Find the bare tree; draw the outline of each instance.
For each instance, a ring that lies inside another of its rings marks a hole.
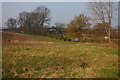
[[[105,36],[105,31],[103,25],[102,27],[102,23],[98,23],[94,25],[92,29],[93,33],[98,36],[103,37]]]
[[[105,29],[105,31],[108,36],[109,42],[111,42],[111,37],[110,39],[111,33],[111,20],[113,16],[113,12],[117,9],[114,7],[114,3],[112,2],[93,2],[89,4],[89,7],[93,14],[94,15],[96,16],[95,20],[98,20],[102,22],[102,25]],[[108,26],[104,23],[109,23],[109,25]]]
[[[11,31],[15,31],[17,28],[17,20],[13,18],[12,18],[8,19],[9,20],[5,23],[8,27],[8,30]]]
[[[20,28],[20,29],[24,31],[25,32],[30,33],[39,34],[43,35],[46,34],[46,28],[44,28],[44,24],[48,24],[51,18],[50,15],[50,11],[47,7],[41,6],[37,7],[33,12],[25,12],[25,11],[20,13],[19,16],[19,22],[18,20]]]
[[[43,26],[45,22],[47,25],[47,22],[48,24],[51,18],[50,15],[50,11],[47,7],[43,6],[39,6],[34,10],[34,14],[36,14],[37,15],[36,22],[38,25]]]
[[[25,32],[28,32],[28,28],[29,30],[28,25],[29,27],[31,23],[30,22],[30,16],[31,14],[27,12],[24,11],[19,14],[19,18],[18,23],[20,27],[20,31],[21,30]]]
[[[65,32],[65,28],[66,24],[58,22],[55,23],[56,31],[58,34],[63,34]]]

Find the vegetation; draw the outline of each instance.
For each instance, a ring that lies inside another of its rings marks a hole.
[[[34,35],[25,35],[25,34],[21,36],[25,36],[28,37],[32,40],[27,40],[21,41],[17,43],[10,43],[3,46],[3,78],[117,78],[118,73],[117,58],[118,54],[117,46],[115,47],[112,43],[111,45],[107,44],[91,43],[84,43],[68,42],[62,41],[47,37],[42,37]],[[12,34],[19,37],[20,38],[21,38],[20,34]],[[34,39],[35,37],[35,41]]]
[[[118,78],[118,68],[119,70],[118,63],[118,44],[117,46],[119,35],[118,37],[119,30],[113,29],[112,28],[111,24],[111,20],[113,17],[112,15],[114,10],[113,6],[114,6],[112,2],[103,3],[101,2],[93,2],[95,3],[90,3],[90,9],[97,18],[92,17],[88,17],[88,15],[82,14],[80,14],[73,19],[69,24],[62,23],[60,22],[56,22],[54,26],[50,26],[49,22],[50,22],[51,18],[50,13],[50,9],[44,6],[38,6],[34,11],[30,12],[28,12],[24,11],[20,13],[17,19],[11,18],[5,23],[9,27],[4,31],[2,31],[2,36],[3,34],[2,41],[3,46],[2,50],[3,54],[2,55],[2,64],[3,62],[2,71],[2,77],[5,78]],[[93,19],[99,21],[91,28],[89,27],[93,25],[92,23]]]
[[[93,2],[95,3],[90,3],[89,8],[90,10],[96,18],[94,19],[102,22],[102,26],[104,27],[105,32],[108,37],[109,41],[110,44],[111,40],[111,21],[113,17],[113,13],[118,9],[115,7],[113,2]],[[108,23],[107,25],[105,24]]]
[[[17,27],[17,20],[12,18],[8,19],[8,20],[6,24],[8,26],[8,30],[11,31],[16,31]]]
[[[100,42],[104,41],[104,38],[107,37],[108,37],[108,42],[114,42],[110,39],[113,38],[115,38],[118,34],[113,35],[113,32],[111,31],[115,31],[116,34],[118,32],[113,29],[112,30],[111,21],[113,13],[113,11],[114,11],[118,10],[114,7],[114,3],[110,2],[103,3],[101,2],[93,2],[95,3],[90,3],[90,5],[89,7],[91,11],[91,12],[96,16],[91,18],[86,16],[83,14],[78,15],[80,16],[75,16],[74,20],[73,20],[68,24],[67,25],[63,23],[59,22],[57,22],[54,24],[56,25],[51,27],[49,24],[50,20],[51,20],[50,11],[51,10],[44,6],[38,6],[34,11],[30,12],[28,12],[24,11],[19,14],[18,20],[11,18],[6,22],[6,24],[8,27],[7,31],[17,32],[21,33],[34,34],[44,36],[54,37],[54,38],[66,41],[71,41],[92,42]],[[95,20],[99,21],[92,27],[92,29],[89,27],[93,24],[89,22],[93,21],[91,20]],[[99,39],[93,38],[90,36],[99,37]],[[87,36],[87,40],[86,38]],[[100,40],[101,39],[103,40]]]
[[[28,12],[24,11],[19,14],[18,20],[11,18],[8,20],[6,24],[7,24],[8,28],[9,29],[11,29],[9,31],[20,32],[34,34],[40,35],[44,35],[45,37],[47,30],[47,29],[44,25],[44,24],[48,25],[51,18],[50,15],[50,11],[47,7],[43,6],[39,6],[32,12]],[[20,26],[18,27],[15,26]],[[17,31],[16,30],[17,28]]]
[[[70,37],[74,37],[77,38],[75,37],[80,38],[82,36],[82,32],[83,33],[85,28],[89,26],[90,26],[89,19],[90,21],[90,18],[85,16],[83,15],[85,14],[81,14],[78,16],[76,16],[74,20],[70,22],[70,25],[69,23],[67,29],[67,33]]]
[[[67,39],[61,36],[64,36],[69,37],[68,41],[77,41],[81,38],[84,37],[83,43],[84,41],[85,43],[86,39],[85,37],[90,37],[91,35],[96,37],[96,36],[104,39],[104,37],[108,37],[108,42],[109,42],[113,41],[111,40],[112,36],[113,36],[111,30],[112,32],[111,20],[113,17],[113,13],[117,10],[113,2],[95,2],[93,3],[88,3],[90,4],[89,7],[91,9],[89,9],[93,14],[96,17],[88,17],[83,14],[79,14],[79,16],[75,16],[74,20],[73,20],[68,24],[67,25],[63,23],[59,22],[57,22],[54,24],[56,25],[51,27],[49,24],[50,20],[51,20],[50,11],[51,10],[44,6],[38,6],[34,11],[30,12],[28,12],[24,11],[19,14],[18,20],[11,18],[7,21],[6,25],[8,26],[8,31],[18,32],[32,34],[40,35],[45,36],[53,37],[58,39],[59,37],[59,36],[63,38],[63,40],[65,40]],[[91,21],[94,21],[95,19],[97,23],[93,27],[93,29],[88,28],[92,25]],[[87,41],[89,41],[88,39]]]

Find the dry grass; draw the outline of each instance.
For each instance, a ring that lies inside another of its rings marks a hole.
[[[8,46],[4,45],[3,48],[3,76],[4,78],[8,77],[10,78],[11,77],[18,78],[16,77],[27,78],[117,78],[117,77],[118,71],[117,73],[118,68],[117,63],[118,65],[118,59],[117,52],[118,54],[117,47],[114,47],[114,48],[103,46],[106,44],[102,44],[94,43],[95,44],[89,43],[85,44],[81,43],[70,42],[58,41],[53,40],[53,39],[41,37],[37,37],[37,40],[35,41],[31,40],[31,42],[20,43],[14,44]],[[43,39],[46,39],[46,41],[41,40]],[[43,38],[41,39],[39,41],[39,38]],[[33,38],[34,37],[30,36],[31,37]]]

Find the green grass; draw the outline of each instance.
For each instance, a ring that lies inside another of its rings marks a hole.
[[[26,44],[28,43],[14,45],[8,46],[4,46],[3,49],[3,78],[13,78],[11,77],[18,78],[62,78],[106,78],[117,78],[117,73],[118,75],[117,68],[117,52],[118,54],[117,48],[110,48],[102,46],[98,43],[88,43],[88,44],[72,42],[68,42],[57,40],[47,37],[42,37],[36,36],[36,37],[48,42],[52,42],[55,44]]]
[[[101,73],[102,77],[109,78],[117,77],[118,73],[117,75],[118,71],[119,70],[111,69],[103,69],[103,71],[101,71]]]

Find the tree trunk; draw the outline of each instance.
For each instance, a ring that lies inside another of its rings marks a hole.
[[[110,28],[108,31],[108,39],[110,44],[111,42],[111,37],[110,39],[111,33]]]

